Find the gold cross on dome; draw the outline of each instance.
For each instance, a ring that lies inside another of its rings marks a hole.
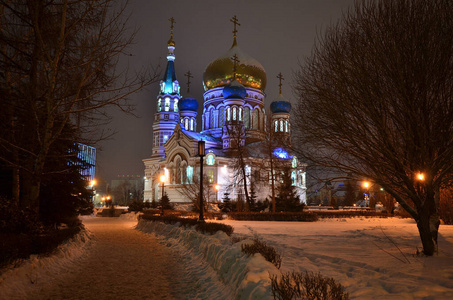
[[[187,93],[191,92],[190,91],[190,82],[191,84],[190,78],[194,78],[193,77],[191,74],[190,70],[183,75],[187,77]]]
[[[176,23],[174,18],[172,17],[169,19],[168,19],[171,23],[171,37],[173,37],[173,31],[175,22]]]
[[[233,75],[234,79],[236,79],[237,71],[237,66],[239,62],[239,60],[237,54],[235,54],[231,59],[233,62]]]
[[[280,72],[277,77],[279,80],[279,92],[281,96],[282,93],[282,80],[284,80],[283,76],[282,76],[281,72]]]
[[[240,26],[240,23],[238,23],[238,18],[237,20],[236,14],[234,17],[230,19],[230,23],[231,21],[234,25],[234,31],[233,29],[234,38],[235,40],[237,36],[236,33],[238,32],[236,27],[237,25]]]

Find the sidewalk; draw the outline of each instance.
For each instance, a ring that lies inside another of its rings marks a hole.
[[[183,285],[189,283],[184,276],[184,272],[178,262],[178,255],[171,252],[170,248],[159,244],[154,235],[148,235],[133,229],[136,222],[114,218],[90,218],[83,221],[87,228],[94,236],[93,241],[85,256],[81,257],[77,265],[73,265],[61,278],[56,278],[54,282],[48,282],[41,289],[37,295],[31,295],[29,299],[164,299],[186,299],[187,295],[181,294],[184,289]]]

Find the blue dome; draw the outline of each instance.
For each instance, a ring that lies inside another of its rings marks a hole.
[[[278,100],[272,102],[270,106],[271,112],[274,113],[290,113],[291,109],[291,103],[288,101],[280,94],[278,98]]]
[[[291,103],[286,101],[275,101],[271,103],[270,108],[272,113],[290,113],[291,107]]]
[[[246,90],[244,86],[240,83],[238,81],[234,80],[225,86],[223,90],[223,95],[224,99],[228,99],[235,98],[244,99],[246,95]]]
[[[192,98],[183,98],[183,99],[179,101],[178,106],[179,110],[182,111],[197,111],[198,107],[198,102],[196,99]]]

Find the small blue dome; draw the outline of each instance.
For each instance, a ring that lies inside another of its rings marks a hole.
[[[223,95],[224,99],[228,99],[235,98],[244,99],[246,95],[246,90],[244,86],[236,80],[234,80],[225,86],[223,90]]]
[[[271,112],[274,113],[290,113],[291,109],[291,103],[285,99],[284,99],[282,95],[280,95],[278,99],[278,100],[272,102],[270,106]]]
[[[198,102],[196,99],[192,98],[184,98],[180,100],[178,104],[179,111],[197,111],[198,107]]]

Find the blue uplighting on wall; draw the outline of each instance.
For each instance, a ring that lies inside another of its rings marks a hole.
[[[287,159],[291,157],[285,149],[278,147],[280,148],[275,148],[273,152],[273,155],[279,158],[283,159]]]

